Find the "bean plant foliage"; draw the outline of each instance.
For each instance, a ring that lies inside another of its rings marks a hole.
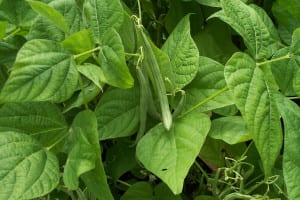
[[[0,200],[33,199],[157,200],[177,200],[288,199],[295,200],[300,199],[300,110],[299,106],[300,88],[300,1],[294,0],[84,0],[0,0]]]

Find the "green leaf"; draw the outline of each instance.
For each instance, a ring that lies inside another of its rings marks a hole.
[[[181,200],[183,199],[179,196],[175,196],[165,184],[161,183],[158,185],[153,189],[151,185],[147,182],[137,182],[130,187],[121,198],[121,200]]]
[[[120,200],[153,200],[153,198],[152,193],[153,193],[151,185],[147,182],[138,182],[134,184],[125,192],[125,193],[121,198]]]
[[[213,7],[221,7],[219,0],[195,0],[196,2],[202,5]]]
[[[99,58],[102,70],[105,77],[105,82],[113,86],[125,89],[132,87],[134,83],[134,79],[132,77],[126,64],[124,49],[121,39],[118,33],[113,29],[109,29],[106,33],[102,39],[102,45],[103,45],[99,54]]]
[[[35,17],[35,14],[30,7],[27,1],[16,1],[4,0],[1,2],[0,0],[0,20],[3,21],[7,21],[11,24],[13,24],[19,27],[30,27]]]
[[[251,57],[244,53],[235,53],[225,66],[225,79],[234,96],[235,103],[241,112],[247,124],[248,129],[251,133],[255,144],[261,157],[266,178],[271,175],[271,171],[278,156],[279,155],[282,143],[282,139],[281,126],[279,118],[279,114],[274,97],[275,92],[270,86],[262,70],[259,68]]]
[[[116,181],[124,174],[135,167],[137,164],[136,160],[135,151],[136,151],[135,146],[132,145],[132,142],[128,142],[123,140],[119,140],[115,143],[114,143],[112,147],[107,149],[106,160],[105,159],[106,164],[107,174],[111,177],[112,177],[114,181]]]
[[[17,53],[19,49],[19,47],[13,44],[8,43],[0,41],[0,63],[5,65],[6,64],[10,66],[14,64],[13,63],[15,60]]]
[[[224,76],[224,66],[221,64],[209,58],[205,57],[200,57],[199,59],[200,65],[196,76],[194,80],[185,88],[186,94],[186,104],[183,110],[187,110],[198,104],[200,102],[204,101],[212,95],[217,92],[226,87],[226,84]],[[196,110],[201,111],[207,111],[211,110],[219,108],[234,104],[231,92],[227,91],[210,100],[206,103],[201,106]]]
[[[67,36],[64,31],[63,31],[59,28],[49,19],[41,15],[38,15],[35,19],[32,25],[29,33],[26,37],[30,40],[35,39],[46,39],[55,41],[59,42],[63,41],[66,37]],[[58,11],[59,11],[64,18],[69,27],[70,31],[69,30],[70,34],[75,33],[79,31],[84,28],[84,26],[82,20],[82,15],[76,3],[76,0],[56,0],[50,2],[49,5],[50,6]]]
[[[72,109],[75,108],[77,108],[93,100],[101,91],[101,89],[97,86],[95,84],[91,83],[91,84],[84,88],[84,91],[80,91],[80,93],[76,97],[71,99],[66,102],[64,102],[65,106],[63,113],[67,112]]]
[[[296,72],[300,65],[300,61],[299,57],[295,56],[296,57],[291,57],[290,59],[286,59],[274,62],[271,63],[271,70],[274,77],[282,93],[287,96],[294,96],[295,92],[293,88],[293,79],[294,79],[296,75],[295,71]],[[273,59],[275,59],[286,55],[290,52],[290,48],[288,47],[286,48],[280,49],[280,50],[276,52],[272,58]]]
[[[96,42],[100,42],[101,39],[106,31],[112,28],[116,29],[117,30],[122,25],[123,19],[123,9],[121,4],[119,0],[87,0],[84,4],[84,12],[86,16],[90,31],[93,33]]]
[[[238,49],[232,41],[231,38],[232,37],[230,29],[228,29],[228,25],[219,20],[209,20],[202,30],[193,35],[193,38],[198,48],[200,56],[205,56],[215,60],[221,63],[226,63],[226,61],[230,58],[233,53],[239,51]]]
[[[167,53],[170,59],[173,73],[174,75],[174,80],[173,84],[176,89],[181,89],[192,81],[196,75],[199,64],[199,58],[198,60],[199,53],[197,47],[190,34],[190,30],[189,15],[187,15],[181,20],[163,45],[162,50]]]
[[[290,52],[293,56],[294,55],[300,56],[300,28],[297,28],[293,33],[292,38],[292,42],[290,50]]]
[[[69,51],[74,54],[78,54],[91,50],[93,47],[93,43],[88,30],[86,29],[84,29],[80,31],[73,34],[69,36],[63,41],[61,43],[62,46]],[[91,53],[79,57],[78,59],[78,63],[80,63],[84,61],[92,55]]]
[[[29,103],[8,103],[3,105],[0,109],[0,130],[5,131],[15,131],[24,133],[30,135],[36,139],[40,142],[45,146],[50,146],[58,140],[62,135],[66,134],[68,127],[67,123],[60,111],[54,104],[43,102],[44,103],[39,102]]]
[[[293,88],[297,96],[300,97],[300,69],[296,69],[298,70],[295,70],[295,75],[293,79]]]
[[[137,87],[133,87],[135,88],[125,90],[114,88],[109,89],[104,93],[96,107],[95,112],[98,122],[98,131],[100,136],[100,140],[129,136],[133,134],[137,128],[139,121],[139,91]]]
[[[53,190],[58,185],[60,176],[59,170],[58,161],[54,154],[45,149],[35,140],[31,137],[27,135],[15,132],[0,132],[0,169],[1,173],[0,178],[0,183],[3,187],[0,191],[0,199],[14,200],[17,199],[33,199],[45,195]]]
[[[300,126],[300,111],[299,106],[286,98],[284,96],[280,95],[277,99],[280,112],[283,118],[284,124],[284,142],[283,165],[283,169],[284,179],[287,190],[288,198],[291,199],[298,199],[300,195],[299,183],[300,175],[300,160],[298,156],[297,156],[300,150],[299,146],[300,140],[299,130]]]
[[[72,127],[73,146],[68,155],[68,158],[65,165],[64,170],[63,179],[66,186],[71,190],[75,190],[78,188],[79,182],[78,178],[84,173],[89,171],[95,168],[95,164],[97,159],[99,147],[98,141],[97,122],[96,115],[92,112],[88,110],[81,112],[77,114],[73,122]]]
[[[69,33],[69,26],[64,17],[61,13],[54,8],[40,1],[28,0],[29,3],[33,10],[38,13],[52,21],[57,27],[66,33]]]
[[[272,36],[268,28],[270,26],[265,24],[264,21],[256,11],[252,7],[248,6],[239,0],[221,0],[221,4],[223,10],[216,13],[209,18],[216,17],[220,19],[228,24],[237,32],[241,35],[244,40],[245,44],[249,50],[256,60],[264,59],[268,58],[276,51],[277,47],[276,41],[270,36]]]
[[[69,53],[64,50],[60,45],[52,41],[38,39],[36,40],[32,40],[26,43],[20,50],[17,56],[16,61],[8,80],[2,90],[0,96],[1,102],[41,101],[46,101],[61,102],[67,99],[72,95],[76,88],[78,75],[75,62],[71,57]]]
[[[6,34],[6,30],[8,23],[9,22],[4,21],[0,21],[0,40],[2,40],[2,39],[5,35]]]
[[[139,142],[137,146],[137,157],[145,167],[147,169],[163,180],[168,186],[174,194],[178,194],[182,192],[184,180],[189,170],[200,151],[201,147],[204,142],[210,127],[210,121],[207,115],[194,112],[176,120],[169,131],[166,130],[162,124],[160,124],[151,129]]]
[[[252,139],[252,137],[248,130],[247,131],[246,125],[242,117],[238,116],[231,116],[227,117],[224,117],[215,119],[212,121],[211,128],[209,132],[209,136],[215,139],[219,139],[224,141],[229,144],[236,144],[242,142],[248,141],[248,140]]]
[[[300,2],[297,0],[277,0],[273,2],[272,12],[276,20],[278,25],[278,29],[281,37],[285,43],[290,44],[291,42],[291,37],[293,33],[294,30],[300,26]]]
[[[101,68],[96,65],[88,63],[83,64],[85,65],[78,65],[77,68],[78,71],[90,80],[99,88],[102,89],[103,85],[104,85],[101,81],[101,80],[105,80],[103,73],[101,69]]]

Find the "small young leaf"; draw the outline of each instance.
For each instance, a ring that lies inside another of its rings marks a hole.
[[[298,199],[300,196],[299,184],[300,176],[300,160],[298,156],[297,156],[300,150],[299,146],[300,142],[300,137],[299,133],[300,125],[300,111],[299,106],[281,95],[277,97],[277,103],[284,122],[284,130],[285,134],[284,141],[283,166],[284,181],[286,186],[289,199]]]
[[[122,5],[119,0],[86,0],[84,3],[84,12],[86,16],[90,31],[94,36],[94,40],[99,43],[101,39],[106,31],[112,28],[117,29],[120,27],[123,21],[123,10]]]
[[[63,41],[61,43],[63,47],[69,51],[74,54],[79,54],[92,49],[93,47],[92,39],[91,39],[89,31],[86,29],[84,29],[80,31],[73,34],[69,36]],[[91,56],[91,54],[87,54],[83,56],[81,56],[77,59],[79,60],[78,63],[80,63],[87,59],[87,58]]]
[[[112,88],[108,90],[104,93],[96,107],[95,112],[98,122],[98,131],[100,136],[100,140],[129,136],[133,134],[137,128],[139,121],[139,91],[137,87],[133,87],[135,88],[124,90],[122,89]]]
[[[31,199],[43,196],[50,192],[58,185],[60,176],[58,162],[56,156],[42,147],[38,142],[28,135],[15,132],[0,132],[0,169],[1,173],[0,178],[0,183],[2,187],[0,191],[0,199],[14,200],[17,199]]]
[[[24,133],[30,135],[36,139],[44,145],[42,146],[50,146],[58,140],[62,135],[66,134],[68,126],[66,121],[57,106],[53,104],[48,103],[44,102],[36,102],[32,103],[25,102],[21,103],[8,103],[3,105],[0,109],[0,130],[5,131],[16,131]]]
[[[163,45],[162,50],[169,56],[171,63],[172,70],[174,75],[174,80],[173,84],[176,90],[181,89],[188,84],[193,80],[197,72],[199,64],[199,58],[198,60],[199,53],[197,47],[190,34],[189,14],[182,19],[176,27]]]
[[[76,88],[78,75],[75,62],[71,57],[69,53],[64,50],[60,45],[55,42],[48,40],[36,39],[28,42],[22,47],[18,53],[15,64],[7,81],[1,92],[0,97],[1,102],[43,101],[61,102],[67,99],[72,95]]]
[[[247,126],[252,135],[255,144],[261,157],[265,174],[267,178],[271,175],[271,171],[280,152],[282,141],[281,125],[279,120],[280,116],[276,104],[274,96],[275,91],[271,87],[263,72],[256,64],[252,58],[247,54],[238,52],[234,54],[230,60],[226,63],[225,70],[225,79],[234,96],[234,101],[241,112],[247,124]]]
[[[105,78],[102,71],[100,67],[96,65],[88,63],[83,64],[85,65],[79,65],[77,66],[77,70],[86,77],[94,83],[98,88],[102,89],[103,85],[104,85],[101,81],[105,80]]]
[[[126,63],[124,49],[121,39],[118,33],[113,29],[109,29],[106,33],[102,39],[102,48],[99,54],[99,58],[102,70],[106,80],[108,84],[117,87],[125,89],[133,87],[134,80],[130,73]]]
[[[207,135],[210,127],[210,121],[207,115],[194,112],[175,120],[168,132],[161,123],[150,130],[139,142],[137,146],[137,157],[145,167],[160,178],[167,184],[174,194],[178,194],[182,192],[184,180],[192,164],[199,153]]]
[[[95,168],[95,164],[97,159],[98,150],[99,150],[97,127],[97,120],[93,112],[87,110],[77,114],[73,122],[72,126],[72,130],[73,146],[68,155],[68,158],[65,165],[64,170],[63,179],[66,186],[71,190],[77,190],[79,183],[78,179],[82,174],[87,172]]]
[[[64,17],[60,12],[48,5],[42,2],[33,0],[28,0],[29,3],[33,10],[38,13],[42,15],[50,20],[59,28],[66,33],[69,33],[69,26]]]

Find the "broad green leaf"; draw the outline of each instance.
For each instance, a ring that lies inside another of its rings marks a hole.
[[[153,200],[153,194],[152,196],[153,191],[152,190],[152,186],[147,182],[138,182],[134,184],[133,184],[125,193],[121,198],[120,200]]]
[[[116,181],[124,174],[135,167],[137,164],[136,160],[135,151],[136,151],[135,146],[132,145],[132,142],[124,140],[119,140],[115,143],[114,143],[112,147],[107,149],[107,152],[105,158],[107,174],[111,177],[112,177],[114,181]]]
[[[294,55],[300,56],[300,28],[297,28],[293,33],[292,38],[292,42],[290,50],[290,52],[293,56]]]
[[[64,17],[61,13],[54,8],[42,2],[33,0],[28,0],[29,3],[33,10],[43,16],[50,20],[60,29],[66,33],[69,33],[69,26]]]
[[[256,60],[264,59],[268,58],[276,51],[277,45],[275,40],[270,36],[272,36],[268,28],[270,26],[265,24],[264,21],[256,11],[252,7],[248,6],[239,0],[221,0],[221,4],[223,10],[216,13],[209,18],[216,17],[220,19],[228,24],[237,32],[241,35],[244,40],[245,44],[249,50]]]
[[[91,39],[89,31],[86,29],[84,29],[80,31],[73,34],[69,36],[63,41],[61,43],[63,47],[69,51],[74,54],[78,54],[91,50],[93,47],[92,39]],[[78,59],[78,63],[80,63],[84,61],[92,55],[91,52],[90,54],[86,54],[77,58]]]
[[[46,101],[61,102],[69,98],[73,93],[76,88],[78,75],[75,62],[71,57],[69,53],[64,50],[60,45],[55,42],[48,40],[36,39],[28,42],[22,47],[18,53],[15,64],[10,75],[8,80],[2,90],[0,96],[1,102],[10,102],[33,101]]]
[[[250,4],[249,6],[255,10],[258,15],[259,15],[263,22],[266,26],[270,34],[270,35],[274,40],[279,42],[280,40],[278,32],[272,20],[263,8],[258,6],[255,4]]]
[[[41,144],[28,135],[15,132],[0,132],[0,172],[1,170],[0,179],[1,188],[0,193],[0,199],[14,200],[17,199],[33,199],[45,195],[53,190],[58,185],[60,176],[58,162],[56,156],[42,147]]]
[[[130,136],[130,135],[134,134],[139,122],[139,91],[137,87],[133,87],[135,88],[124,90],[122,89],[112,88],[106,91],[102,96],[99,102],[96,107],[95,112],[98,122],[98,131],[100,136],[100,140],[110,139],[114,138]]]
[[[162,183],[158,184],[154,189],[154,196],[153,200],[181,200],[183,199],[179,196],[181,195],[174,195],[171,190],[170,190],[166,184]]]
[[[300,111],[299,106],[286,98],[281,95],[277,98],[278,106],[284,122],[284,142],[283,165],[283,169],[284,179],[287,190],[287,192],[289,199],[298,199],[300,196],[299,184],[300,176],[300,160],[298,156],[300,149],[299,147],[300,139],[299,131],[300,127]]]
[[[199,195],[201,196],[197,196],[194,200],[219,200],[215,197],[206,195]]]
[[[131,53],[135,53],[137,50],[137,44],[136,46],[137,41],[135,30],[136,28],[134,23],[129,14],[130,13],[128,13],[124,11],[124,18],[123,22],[118,31],[122,40],[122,44],[123,42],[125,52]]]
[[[79,182],[78,178],[84,173],[89,171],[95,168],[96,161],[99,148],[98,140],[97,125],[97,121],[96,117],[94,113],[88,110],[83,111],[76,115],[71,128],[71,134],[73,134],[73,146],[69,153],[64,169],[63,179],[65,184],[69,189],[74,190],[78,189]]]
[[[174,194],[178,194],[182,192],[184,180],[189,170],[200,151],[201,148],[204,142],[210,127],[210,121],[207,115],[193,112],[175,120],[168,132],[161,123],[150,130],[139,142],[137,146],[137,157],[146,168],[160,178],[167,184]]]
[[[63,116],[58,108],[53,104],[48,103],[44,102],[43,103],[39,102],[30,103],[24,102],[26,103],[9,103],[5,104],[0,107],[0,131],[15,131],[23,133],[30,135],[36,139],[40,142],[45,146],[50,146],[54,143],[67,132],[68,126]]]
[[[287,96],[294,96],[295,92],[293,88],[293,79],[296,75],[295,70],[296,72],[299,67],[297,66],[300,66],[300,61],[299,57],[294,56],[296,57],[291,57],[290,59],[286,59],[270,63],[272,73],[282,93]],[[287,48],[283,48],[276,52],[272,58],[273,59],[275,59],[286,55],[290,52],[290,48],[289,47]]]
[[[30,7],[27,1],[21,0],[23,1],[16,1],[4,0],[1,2],[0,0],[0,21],[7,21],[11,24],[13,24],[19,27],[30,27],[31,24],[35,17],[35,13],[33,11]]]
[[[55,41],[60,42],[62,41],[68,36],[49,19],[43,16],[39,15],[38,15],[34,21],[32,25],[29,33],[26,37],[30,40],[35,39],[46,39]],[[61,13],[69,27],[70,33],[70,34],[75,33],[83,29],[82,15],[78,7],[77,8],[76,0],[57,0],[49,2],[49,5]]]
[[[294,30],[300,26],[300,2],[297,0],[276,0],[273,4],[272,11],[275,18],[277,22],[280,35],[280,36],[285,43],[290,44],[291,44],[291,38]]]
[[[212,95],[226,87],[226,84],[224,76],[224,66],[221,64],[209,58],[205,57],[199,57],[199,63],[200,61],[198,72],[194,80],[185,88],[186,94],[186,104],[183,110],[187,110],[198,104],[200,102],[204,101]],[[234,104],[231,92],[227,91],[220,94],[216,97],[210,100],[197,109],[199,111],[207,111],[223,107]]]
[[[173,82],[175,89],[181,89],[192,81],[196,75],[199,64],[199,58],[198,60],[199,53],[196,45],[191,36],[190,31],[189,14],[181,20],[163,45],[162,50],[167,53],[170,59],[171,63],[172,70],[174,75],[174,82]]]
[[[78,71],[90,80],[99,88],[102,89],[102,88],[104,84],[100,81],[105,79],[102,71],[100,67],[96,65],[88,63],[83,64],[85,65],[78,65],[77,68]]]
[[[279,155],[282,143],[282,139],[281,126],[279,118],[279,114],[274,97],[275,92],[270,86],[263,72],[256,64],[250,56],[244,53],[235,53],[225,66],[225,78],[228,85],[233,94],[235,102],[242,114],[247,124],[248,129],[252,135],[255,144],[261,157],[266,178],[271,175],[271,171],[278,156]]]
[[[109,29],[106,33],[102,39],[102,45],[103,45],[99,54],[99,58],[101,66],[105,79],[103,81],[113,86],[125,89],[132,87],[134,83],[134,79],[132,77],[126,64],[124,49],[121,39],[118,33],[113,29]]]
[[[224,141],[229,144],[236,144],[242,142],[248,141],[248,140],[252,139],[252,137],[248,130],[247,131],[246,125],[242,117],[238,116],[232,116],[228,117],[224,117],[215,119],[212,121],[211,128],[209,132],[209,136],[215,139],[219,139]]]
[[[86,0],[84,4],[84,12],[88,22],[91,33],[93,33],[96,42],[100,42],[103,36],[106,31],[112,28],[117,29],[122,25],[123,19],[123,9],[120,0]]]
[[[5,36],[6,32],[6,28],[8,24],[8,22],[6,21],[0,21],[0,39],[1,41],[4,36]]]

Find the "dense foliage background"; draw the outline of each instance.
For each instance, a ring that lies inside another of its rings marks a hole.
[[[300,96],[300,1],[295,0],[86,0],[0,0],[0,200],[39,199],[162,200],[179,200],[288,199],[295,200],[300,199],[300,131],[300,109],[297,103]]]

